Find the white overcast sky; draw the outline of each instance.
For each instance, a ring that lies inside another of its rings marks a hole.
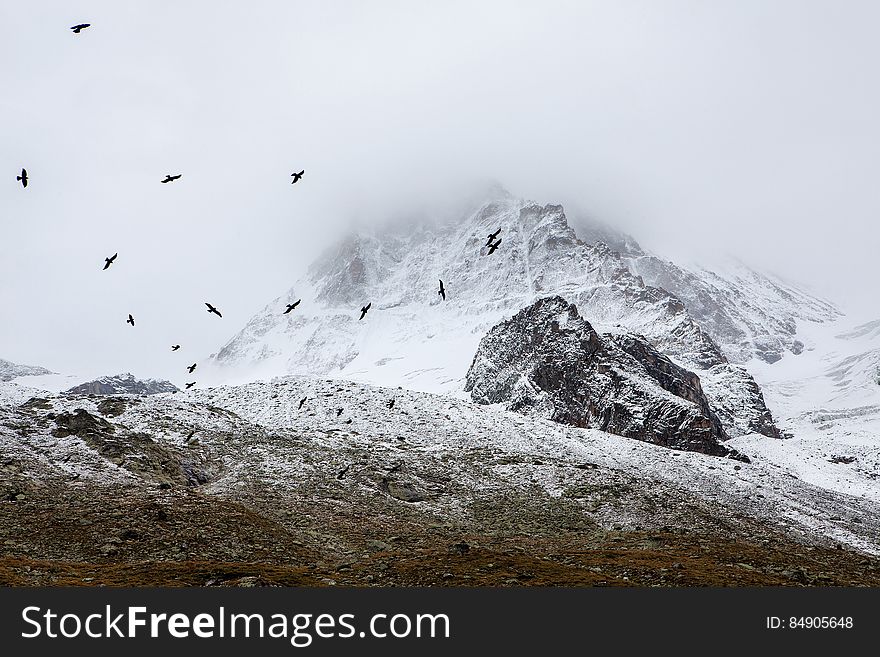
[[[663,254],[699,256],[721,247],[775,273],[804,282],[839,302],[876,306],[880,153],[880,3],[868,1],[750,0],[334,2],[183,0],[106,1],[42,0],[0,3],[0,357],[79,374],[131,372],[182,381],[168,345],[180,342],[195,361],[218,349],[254,312],[290,286],[320,248],[354,218],[381,216],[422,197],[454,196],[463,180],[496,178],[514,193],[543,202],[565,202],[626,231]],[[14,178],[20,166],[28,168],[32,184],[23,191]],[[119,251],[119,260],[108,273],[100,271],[103,258]],[[224,312],[222,321],[206,313],[202,302],[212,301]],[[289,173],[305,167],[303,182],[291,187]],[[166,173],[183,173],[177,184],[158,184]],[[80,21],[93,23],[82,35],[67,30]],[[139,323],[134,331],[123,322],[130,311]]]

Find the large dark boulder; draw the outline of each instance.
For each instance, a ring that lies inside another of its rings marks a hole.
[[[714,455],[742,457],[722,444],[727,436],[718,418],[710,407],[697,375],[677,365],[658,351],[642,336],[631,334],[599,335],[574,307],[558,295],[540,300],[492,328],[482,340],[467,375],[465,389],[477,403],[503,403],[508,409],[579,427],[588,427],[664,446]]]

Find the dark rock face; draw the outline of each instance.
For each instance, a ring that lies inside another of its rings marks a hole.
[[[638,335],[600,335],[579,314],[576,307],[557,295],[540,300],[495,327],[483,338],[467,375],[465,388],[477,403],[505,403],[508,409],[580,427],[590,427],[664,446],[716,455],[741,457],[721,443],[727,436],[718,418],[710,408],[697,375],[675,364]]]
[[[111,462],[142,477],[151,479],[161,484],[175,483],[191,486],[199,486],[209,482],[220,467],[205,453],[191,449],[185,452],[158,442],[147,434],[135,432],[117,431],[117,426],[80,408],[71,413],[65,412],[58,414],[54,419],[56,427],[52,434],[57,438],[74,435],[96,452]]]
[[[65,437],[71,435],[75,435],[83,438],[93,436],[111,434],[116,430],[108,421],[92,415],[83,409],[75,409],[73,414],[66,412],[57,415],[54,420],[57,426],[53,433],[56,437]]]
[[[168,381],[151,379],[143,380],[137,379],[131,374],[123,374],[114,376],[103,377],[99,379],[81,384],[65,391],[69,394],[87,395],[85,394],[104,395],[133,394],[147,395],[178,391],[179,389]]]

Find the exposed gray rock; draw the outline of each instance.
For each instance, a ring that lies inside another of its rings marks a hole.
[[[79,408],[72,413],[66,412],[57,415],[54,419],[57,427],[53,433],[56,437],[62,437],[73,435],[80,437],[93,436],[112,433],[116,430],[109,422],[99,417],[94,416],[83,409]]]
[[[180,390],[168,381],[151,379],[139,380],[129,373],[117,375],[104,377],[75,386],[65,392],[69,394],[83,394],[106,395],[129,394],[149,395],[170,392],[175,392]]]
[[[709,370],[709,376],[703,377],[704,391],[709,399],[712,408],[718,416],[730,438],[752,433],[756,433],[772,438],[781,438],[780,432],[771,413],[766,406],[762,391],[751,375],[742,367],[727,363],[715,366]]]
[[[826,322],[838,318],[842,313],[834,305],[802,290],[791,284],[752,270],[738,262],[728,262],[723,273],[697,268],[692,271],[647,253],[631,250],[623,257],[631,271],[642,277],[646,284],[661,287],[682,300],[691,316],[733,362],[744,363],[754,357],[771,364],[780,360],[787,351],[795,355],[801,354],[805,345],[796,338],[799,321]]]
[[[492,328],[482,341],[467,376],[466,389],[478,403],[504,403],[508,409],[580,427],[590,427],[660,445],[721,456],[731,456],[735,453],[720,442],[728,438],[718,418],[710,408],[697,375],[677,365],[655,349],[641,336],[630,334],[600,335],[579,314],[576,307],[557,295],[540,300]]]
[[[43,367],[26,365],[20,365],[4,359],[0,359],[0,381],[10,381],[18,377],[54,374],[55,373]]]

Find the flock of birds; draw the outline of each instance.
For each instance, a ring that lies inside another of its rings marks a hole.
[[[486,246],[488,250],[485,255],[491,255],[496,251],[501,242],[499,236],[501,228],[488,236]],[[16,176],[16,180],[21,183],[23,188],[27,188],[30,179],[26,169],[22,167],[20,175]],[[103,271],[109,270],[119,256],[118,252],[104,259]],[[166,174],[164,179],[159,181],[163,184],[171,183],[180,179],[183,174]],[[90,27],[91,23],[80,23],[69,28],[75,34],[79,34],[85,29]],[[296,184],[304,177],[305,169],[290,174],[293,179],[291,184]],[[302,300],[302,298],[291,304],[286,304],[286,308],[282,314],[288,314],[298,307]],[[205,302],[208,314],[214,314],[222,318],[221,312],[210,303]],[[363,320],[372,306],[371,301],[360,309],[360,316],[357,321]],[[439,290],[437,294],[441,296],[442,300],[446,301],[446,291],[442,278],[439,282]],[[129,313],[126,323],[135,326],[135,318]],[[191,375],[195,370],[197,365],[195,363],[186,368]],[[196,386],[196,382],[185,383],[186,390]],[[176,344],[171,347],[172,352],[178,351],[182,345]],[[301,407],[305,399],[299,403]]]

